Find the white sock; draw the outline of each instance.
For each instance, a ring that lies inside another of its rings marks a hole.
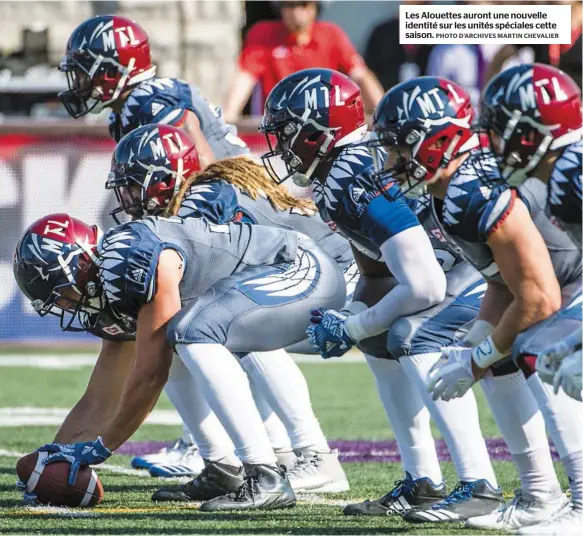
[[[234,466],[240,466],[241,462],[235,454],[235,448],[229,436],[203,396],[197,383],[180,358],[174,353],[168,381],[165,387],[167,395],[188,428],[192,433],[199,449],[200,455],[206,460],[223,463]]]
[[[247,378],[237,360],[224,346],[217,344],[177,344],[176,349],[181,359],[195,379],[205,398],[218,417],[234,444],[237,455],[244,463],[255,464],[276,465],[276,458],[252,396]]]
[[[441,353],[432,353],[413,356],[404,356],[399,360],[405,371],[418,388],[433,420],[442,434],[452,458],[459,480],[470,482],[482,479],[486,479],[494,488],[498,487],[497,481],[479,423],[477,402],[473,391],[469,390],[463,397],[450,400],[446,402],[442,400],[433,401],[427,390],[428,382],[427,378],[429,370],[440,357]]]
[[[284,349],[270,352],[252,352],[240,359],[240,363],[270,406],[284,424],[294,450],[307,449],[318,452],[329,452],[329,447],[326,439],[312,408],[307,383],[299,368],[288,353]]]
[[[581,452],[581,422],[583,418],[583,404],[571,398],[561,390],[555,396],[552,386],[542,382],[537,374],[532,374],[526,381],[536,400],[544,418],[547,430],[559,454],[561,459],[571,454]]]
[[[560,492],[560,486],[553,465],[542,415],[522,373],[518,372],[508,375],[495,377],[489,374],[479,382],[485,394],[493,415],[514,459],[519,473],[522,491],[530,495],[541,495]]]
[[[182,441],[186,444],[190,445],[194,445],[194,439],[187,426],[183,423],[182,429],[183,427]]]
[[[284,425],[275,413],[251,377],[249,377],[250,385],[253,397],[273,449],[277,452],[290,452],[293,450],[290,439]]]
[[[579,452],[571,454],[561,459],[563,465],[569,478],[569,483],[571,490],[572,501],[574,508],[579,510],[583,509],[583,499],[582,456],[581,450]]]
[[[412,475],[414,479],[427,477],[437,484],[442,483],[442,476],[430,427],[430,415],[422,400],[417,387],[409,378],[398,361],[376,358],[369,355],[365,355],[368,364],[375,378],[378,392],[391,426],[395,434],[402,460],[403,469]]]

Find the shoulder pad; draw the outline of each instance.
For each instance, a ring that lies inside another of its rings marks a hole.
[[[181,218],[187,218],[191,217],[206,218],[209,222],[219,224],[224,224],[235,219],[238,211],[238,202],[236,192],[232,185],[222,180],[195,184],[188,189],[181,204],[177,215]]]

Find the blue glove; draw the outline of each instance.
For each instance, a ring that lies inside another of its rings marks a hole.
[[[74,485],[79,470],[81,466],[94,465],[102,463],[112,455],[112,452],[103,444],[101,436],[94,441],[69,444],[53,443],[47,444],[37,449],[40,452],[45,452],[52,453],[42,462],[46,465],[54,462],[63,461],[69,462],[71,465],[68,478],[68,485]]]
[[[318,309],[312,311],[310,319],[311,324],[306,331],[310,344],[316,348],[324,359],[332,357],[339,357],[343,355],[353,347],[356,343],[347,333],[344,326],[348,317],[334,310],[328,309]]]

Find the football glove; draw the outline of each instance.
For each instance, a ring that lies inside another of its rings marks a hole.
[[[51,443],[45,445],[36,450],[40,452],[47,452],[51,454],[42,462],[46,465],[54,462],[65,461],[71,464],[68,477],[68,485],[74,485],[79,470],[81,466],[94,465],[102,463],[113,454],[103,443],[100,436],[95,441],[83,442],[71,444]]]
[[[317,349],[323,358],[327,359],[331,357],[339,357],[343,355],[353,347],[356,343],[347,333],[345,329],[345,324],[347,316],[337,311],[330,309],[318,309],[312,311],[310,319],[311,324],[306,331],[310,344]]]
[[[566,394],[575,400],[582,401],[582,352],[579,351],[564,358],[561,362],[558,370],[553,380],[554,394],[558,393],[560,387],[562,387]]]
[[[441,399],[447,401],[453,398],[460,398],[468,391],[475,382],[475,380],[472,369],[472,348],[458,346],[442,347],[442,356],[433,366],[429,372],[429,377],[428,392],[432,394],[433,400]]]

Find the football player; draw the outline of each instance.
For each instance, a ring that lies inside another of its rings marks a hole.
[[[321,308],[313,312],[309,338],[325,358],[340,356],[356,345],[363,351],[376,380],[378,392],[399,444],[405,475],[392,490],[378,500],[348,505],[343,512],[348,515],[412,514],[415,521],[451,521],[488,513],[498,508],[502,501],[478,422],[476,402],[472,392],[454,403],[433,402],[426,392],[426,374],[441,354],[440,349],[466,330],[476,315],[484,284],[479,274],[456,254],[445,250],[437,227],[424,219],[429,235],[404,199],[390,200],[381,194],[374,180],[374,160],[370,149],[364,145],[368,135],[359,87],[342,74],[326,69],[308,69],[289,76],[277,84],[267,99],[261,129],[265,134],[272,150],[263,157],[267,168],[277,183],[291,178],[299,185],[311,184],[320,215],[351,242],[361,275],[352,303],[343,311]],[[446,493],[429,426],[430,413],[447,441],[459,478],[458,484],[450,495]],[[433,504],[440,505],[429,513],[413,514],[412,508],[426,508]],[[285,174],[271,165],[275,156],[286,164]],[[394,190],[390,182],[385,180],[381,189]]]
[[[390,149],[386,170],[400,185],[401,193],[414,197],[426,191],[431,194],[431,208],[445,238],[462,249],[464,256],[487,278],[488,286],[480,308],[479,318],[487,328],[482,341],[471,349],[457,343],[443,348],[444,357],[431,372],[430,390],[434,397],[449,400],[461,396],[479,379],[501,432],[511,451],[521,479],[521,489],[510,503],[492,514],[469,519],[466,524],[472,528],[515,530],[549,520],[567,511],[571,506],[562,493],[552,465],[542,416],[572,484],[574,502],[581,494],[581,455],[578,426],[579,405],[564,395],[555,396],[532,374],[525,380],[526,375],[508,374],[511,347],[520,333],[557,312],[561,306],[561,291],[574,287],[581,276],[580,253],[564,233],[551,224],[539,196],[544,187],[539,181],[526,181],[519,190],[508,187],[500,174],[496,155],[480,146],[485,141],[471,130],[474,113],[468,94],[458,85],[438,77],[420,77],[398,85],[387,92],[374,116],[375,131],[382,143]]]
[[[311,238],[344,269],[354,261],[348,242],[332,231],[315,213],[315,208],[310,201],[297,199],[281,187],[271,182],[262,165],[249,158],[241,157],[217,161],[201,171],[196,159],[193,163],[194,143],[184,131],[168,125],[145,125],[124,136],[114,151],[111,172],[105,187],[115,190],[121,209],[135,218],[151,215],[177,216],[181,218],[204,218],[215,225],[236,221],[265,225],[303,232]],[[294,491],[338,492],[348,490],[348,483],[338,459],[337,451],[331,451],[312,409],[306,382],[298,367],[284,350],[270,353],[257,362],[255,353],[240,355],[240,362],[250,378],[252,387],[266,394],[270,402],[267,414],[262,415],[265,421],[275,412],[285,424],[293,448],[300,456],[293,466],[288,465],[288,475]],[[198,499],[206,474],[183,486],[165,488],[154,494],[154,500]]]
[[[581,249],[582,191],[582,139],[583,131],[580,90],[574,81],[563,72],[551,66],[539,64],[528,64],[507,69],[492,79],[485,91],[481,103],[481,123],[492,138],[492,145],[502,160],[504,174],[512,185],[520,184],[528,176],[537,178],[547,185],[547,211],[554,223],[567,232],[574,243]],[[554,384],[557,390],[561,384],[569,395],[581,401],[581,329],[577,314],[573,314],[573,333],[547,349],[547,341],[560,335],[552,324],[538,331],[537,336],[521,346],[522,360],[532,362],[537,355],[536,368],[544,382]],[[577,292],[567,311],[572,312],[581,307],[581,293]],[[569,329],[568,324],[563,323],[563,329]]]
[[[180,355],[181,375],[189,374],[199,391],[234,442],[238,457],[244,462],[245,477],[237,491],[203,503],[201,511],[289,508],[295,504],[295,496],[286,476],[276,465],[276,458],[251,394],[247,378],[232,352],[272,351],[302,339],[309,310],[321,304],[340,308],[346,299],[343,275],[334,262],[304,235],[272,227],[235,223],[217,225],[200,218],[146,218],[113,228],[100,238],[98,228],[64,214],[48,215],[30,226],[17,246],[14,268],[18,284],[30,295],[39,294],[34,285],[43,285],[41,310],[65,308],[76,313],[90,306],[93,312],[101,308],[95,300],[108,303],[118,317],[136,320],[135,356],[131,367],[108,371],[98,392],[92,392],[90,404],[96,409],[94,422],[84,417],[83,440],[68,445],[58,441],[40,448],[51,453],[45,463],[67,460],[72,464],[68,482],[73,483],[80,465],[99,464],[132,435],[151,410],[172,371],[172,348]],[[115,390],[109,390],[111,377],[116,376]],[[119,343],[116,352],[123,352],[123,343]],[[69,435],[79,435],[67,426]]]
[[[156,76],[156,66],[152,63],[148,36],[142,27],[132,20],[115,15],[101,15],[86,20],[72,32],[59,67],[67,76],[69,89],[58,95],[69,113],[74,118],[110,109],[110,136],[117,141],[125,134],[142,125],[154,123],[175,125],[187,131],[196,144],[203,167],[217,159],[250,153],[248,147],[237,135],[236,128],[224,122],[221,109],[208,102],[195,87],[181,80]],[[137,457],[132,460],[133,467],[149,469],[151,474],[157,476],[189,476],[199,472],[202,460],[189,432],[185,427],[184,435],[171,447],[162,449],[159,453]],[[283,425],[272,418],[271,428],[274,432]],[[289,446],[282,441],[283,452]]]
[[[546,185],[546,189],[538,192],[533,201],[546,204],[546,212],[552,222],[565,231],[581,252],[581,231],[582,207],[581,191],[583,127],[580,90],[574,80],[555,67],[541,64],[527,64],[508,69],[493,78],[483,93],[480,105],[480,123],[490,138],[492,148],[500,158],[503,176],[513,185],[521,185],[527,178],[536,178]],[[581,402],[581,281],[579,277],[562,287],[564,307],[553,316],[527,330],[517,338],[513,346],[514,359],[518,360],[526,374],[532,374],[535,366],[542,380],[554,386],[556,393],[561,385],[566,394]],[[572,454],[563,448],[561,455],[567,465],[571,466],[572,510],[552,521],[520,530],[525,534],[562,534],[583,531],[583,516],[581,468],[573,465]],[[580,255],[564,256],[563,262],[581,263]],[[549,224],[546,218],[535,222],[537,226]],[[549,347],[547,342],[558,338],[559,342]],[[549,249],[556,245],[552,242],[548,242]]]

